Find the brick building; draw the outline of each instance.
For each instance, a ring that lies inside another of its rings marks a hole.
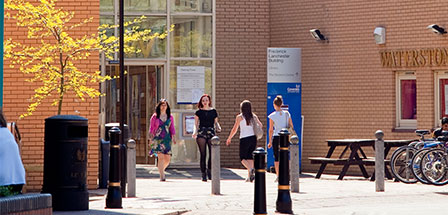
[[[183,1],[143,1],[126,2],[126,19],[143,15],[148,18],[141,26],[158,30],[174,24],[174,29],[166,39],[135,45],[147,48],[147,52],[127,56],[128,108],[127,121],[131,128],[131,137],[137,140],[137,160],[141,163],[153,163],[154,159],[147,156],[146,137],[149,116],[154,110],[155,103],[161,98],[168,98],[174,117],[179,141],[185,144],[173,147],[173,166],[198,167],[196,143],[190,137],[188,127],[189,118],[196,108],[192,102],[181,100],[181,96],[190,96],[177,83],[185,80],[179,75],[189,69],[198,77],[204,77],[204,84],[199,91],[211,94],[223,128],[221,139],[225,139],[230,131],[242,100],[247,99],[252,100],[254,110],[266,125],[266,99],[266,47],[302,48],[302,113],[305,117],[303,136],[303,171],[316,171],[317,166],[309,164],[306,158],[312,156],[323,156],[328,149],[325,140],[344,138],[373,138],[375,130],[384,130],[386,139],[415,139],[414,129],[430,129],[438,126],[440,118],[448,113],[445,92],[448,77],[446,44],[448,39],[445,35],[434,34],[426,27],[432,24],[447,27],[448,15],[444,12],[448,5],[437,1],[402,2],[382,1],[276,1],[260,0],[238,1],[215,1],[209,0]],[[103,89],[108,94],[103,101],[105,105],[98,116],[99,104],[97,99],[79,103],[74,99],[68,101],[64,110],[70,114],[76,113],[89,118],[89,188],[95,188],[98,169],[98,137],[102,135],[97,126],[109,122],[118,121],[119,91],[118,83],[108,82]],[[42,180],[43,146],[43,119],[54,114],[54,108],[46,104],[48,111],[41,108],[38,113],[19,122],[23,136],[23,157],[27,170],[29,185],[32,189],[39,189]],[[32,93],[32,85],[23,84],[23,75],[5,66],[5,110],[9,119],[14,121],[26,108],[26,100]],[[84,28],[89,32],[94,32],[99,23],[113,23],[118,16],[112,0],[97,2],[88,1],[82,10],[69,1],[62,0],[58,3],[76,12],[76,18],[95,17],[95,21]],[[238,152],[238,139],[234,138],[231,147],[222,147],[222,165],[228,167],[240,167]],[[113,61],[101,60],[95,54],[85,65],[87,69],[96,70],[99,64],[105,73],[116,74],[118,70]],[[11,22],[5,21],[5,37],[24,37],[24,31],[15,27]],[[372,33],[378,27],[385,28],[386,40],[385,44],[376,44]],[[317,41],[310,36],[310,29],[319,29],[329,40]],[[330,167],[328,171],[339,171]]]
[[[302,47],[302,113],[305,117],[303,161],[305,171],[316,170],[318,166],[309,164],[306,158],[310,156],[324,156],[328,149],[325,139],[348,138],[374,138],[375,131],[379,129],[384,131],[386,139],[415,139],[414,129],[429,129],[439,126],[440,118],[446,116],[444,91],[446,80],[447,63],[445,47],[448,43],[447,36],[434,34],[426,27],[432,24],[447,26],[447,14],[442,12],[448,5],[437,1],[403,2],[378,1],[293,1],[281,1],[270,5],[270,47]],[[384,27],[386,34],[386,44],[376,44],[373,35],[375,27]],[[328,38],[328,42],[320,43],[311,38],[308,30],[318,28]],[[394,62],[389,64],[382,56],[392,53],[397,55]],[[414,60],[414,53],[418,56],[418,60]],[[438,61],[433,60],[437,54]],[[354,169],[359,175],[359,170]]]
[[[26,171],[27,182],[26,189],[36,191],[42,188],[43,175],[44,141],[44,119],[57,114],[57,106],[51,106],[51,100],[50,99],[40,105],[37,110],[33,115],[19,120],[20,115],[26,112],[29,100],[34,93],[34,89],[38,88],[38,83],[34,83],[26,82],[25,79],[30,77],[20,72],[17,68],[10,68],[7,60],[4,61],[4,86],[3,90],[4,99],[3,103],[4,111],[8,121],[16,121],[19,128],[22,138],[21,154]],[[68,94],[64,99],[62,111],[62,114],[80,115],[88,119],[89,126],[88,135],[88,169],[87,182],[90,189],[97,188],[98,168],[98,114],[99,106],[98,99],[88,99],[81,101],[72,94]],[[75,11],[75,17],[71,20],[76,24],[87,18],[93,17],[93,21],[79,28],[75,31],[71,32],[72,35],[81,37],[86,34],[92,34],[98,32],[99,18],[99,1],[74,1],[60,0],[57,5],[69,11]],[[19,28],[13,20],[5,19],[4,39],[12,38],[19,42],[29,44],[39,44],[41,42],[27,39],[27,32],[25,28]],[[79,68],[84,71],[89,71],[93,72],[98,70],[99,54],[94,52],[88,59],[78,64]]]

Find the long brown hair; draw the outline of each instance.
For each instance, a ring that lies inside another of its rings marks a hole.
[[[0,127],[7,127],[7,122],[5,116],[3,114],[3,110],[0,106]]]
[[[168,119],[170,119],[171,114],[170,113],[170,107],[167,100],[165,99],[161,99],[158,103],[156,107],[156,112],[157,118],[161,119],[160,118],[161,110],[160,111],[160,107],[164,102],[167,106],[166,112],[167,118]]]
[[[204,97],[208,97],[209,101],[209,107],[212,107],[212,103],[211,98],[208,94],[203,94],[200,99],[197,105],[197,106],[199,109],[203,108],[202,100]]]
[[[246,121],[246,124],[249,125],[253,118],[253,114],[251,108],[251,102],[249,100],[245,100],[240,104],[241,112],[243,116]]]

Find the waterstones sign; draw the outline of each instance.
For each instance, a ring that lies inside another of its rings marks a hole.
[[[393,68],[408,67],[416,67],[439,66],[444,66],[448,65],[448,48],[429,48],[427,49],[400,50],[394,51],[381,51],[380,54],[381,62],[383,67]]]

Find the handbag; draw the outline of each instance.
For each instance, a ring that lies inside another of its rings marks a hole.
[[[263,137],[263,131],[262,129],[257,122],[259,121],[255,119],[259,119],[258,118],[256,115],[252,115],[255,117],[252,118],[252,122],[254,133],[258,141],[259,140]]]
[[[216,132],[216,133],[220,133],[221,131],[221,127],[219,123],[217,122],[214,123],[214,128]]]
[[[289,136],[289,142],[291,142],[291,137],[296,136],[297,136],[297,134],[293,128],[291,127],[290,126],[289,121],[289,117],[288,117],[289,115],[285,113],[287,120],[286,120],[288,132],[290,133]]]

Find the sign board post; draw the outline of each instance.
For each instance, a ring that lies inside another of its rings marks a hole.
[[[288,110],[291,114],[291,118],[293,122],[295,131],[299,137],[299,167],[301,168],[302,141],[301,134],[302,136],[301,101],[301,48],[267,48],[267,116],[274,111],[273,102],[277,95],[282,95],[284,104],[282,107],[283,110]],[[274,166],[273,148],[267,149],[267,170]],[[269,134],[269,119],[267,121],[267,134]],[[265,136],[269,139],[269,135]]]

